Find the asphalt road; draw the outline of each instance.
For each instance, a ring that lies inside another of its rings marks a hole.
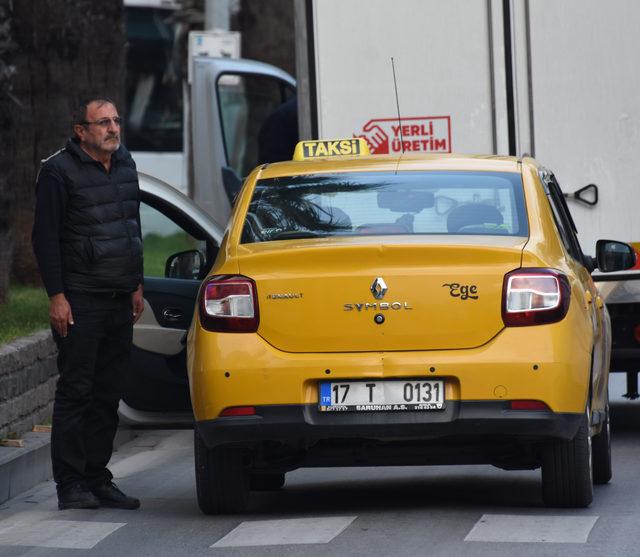
[[[636,480],[640,458],[640,400],[633,402],[622,399],[624,376],[614,375],[611,382],[614,476],[609,486],[596,486],[593,504],[587,509],[547,509],[541,504],[539,471],[509,472],[483,466],[310,469],[288,473],[285,488],[277,493],[255,493],[249,513],[239,516],[206,517],[199,512],[195,498],[191,431],[149,432],[122,447],[114,457],[112,469],[122,489],[142,498],[142,508],[136,512],[104,509],[57,511],[53,482],[44,483],[0,507],[0,556],[78,555],[105,556],[223,555],[238,556],[324,555],[351,556],[458,556],[533,555],[594,556],[639,555],[640,485]]]

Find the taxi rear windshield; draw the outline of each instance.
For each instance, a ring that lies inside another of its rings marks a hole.
[[[334,236],[410,235],[483,235],[528,236],[528,228],[520,173],[490,172],[453,172],[431,171],[427,172],[380,173],[344,173],[291,176],[261,180],[256,185],[243,228],[242,243]]]

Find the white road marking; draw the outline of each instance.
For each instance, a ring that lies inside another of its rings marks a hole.
[[[121,523],[57,520],[41,520],[42,516],[47,516],[51,513],[42,513],[29,512],[25,513],[19,513],[8,519],[0,521],[0,546],[29,546],[51,548],[74,549],[91,549],[107,536],[126,524]]]
[[[464,541],[491,542],[519,542],[574,543],[586,543],[590,532],[598,519],[598,516],[560,516],[538,515],[498,515],[484,514],[466,536]]]
[[[116,480],[130,477],[134,475],[159,466],[172,457],[181,453],[178,451],[145,451],[126,458],[108,466],[110,470]]]
[[[130,455],[122,451],[115,453],[116,458],[111,461],[109,466],[110,470],[116,479],[126,478],[141,472],[146,472],[181,454],[190,454],[193,450],[193,433],[189,431],[178,431],[169,436],[156,441],[147,450],[137,451]],[[131,441],[133,450],[138,447],[137,443],[144,443],[144,439]],[[148,441],[153,442],[153,438]]]
[[[352,515],[347,517],[327,517],[244,522],[215,543],[211,548],[232,547],[301,544],[328,543],[347,528],[357,517]]]

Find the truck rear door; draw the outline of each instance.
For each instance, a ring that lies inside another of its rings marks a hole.
[[[193,191],[189,194],[222,228],[226,225],[233,201],[244,177],[261,162],[259,155],[259,139],[261,131],[269,117],[287,101],[295,103],[295,80],[287,73],[273,66],[251,60],[197,57],[194,62],[191,102],[193,166],[194,170]]]

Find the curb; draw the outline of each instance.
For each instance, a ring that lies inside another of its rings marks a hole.
[[[0,447],[0,504],[30,489],[36,485],[52,478],[50,454],[50,433],[41,433],[31,432],[21,436],[25,446],[21,448]],[[119,428],[114,441],[114,450],[125,443],[135,438],[137,434],[134,430],[127,428]]]

